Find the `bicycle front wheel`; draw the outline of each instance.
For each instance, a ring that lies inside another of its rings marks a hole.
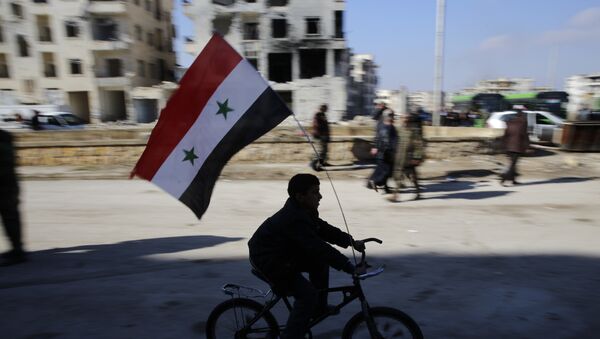
[[[254,320],[265,306],[253,300],[244,298],[233,298],[222,303],[216,306],[209,316],[206,326],[206,338],[211,339],[274,339],[278,337],[279,333],[279,327],[277,322],[273,316],[269,311],[264,312],[259,319],[250,326],[247,325]]]
[[[372,307],[370,312],[379,335],[378,337],[371,337],[367,324],[366,319],[362,311],[354,315],[348,322],[344,328],[342,335],[343,339],[385,338],[403,338],[422,339],[423,337],[421,330],[415,321],[405,313],[397,309],[386,307]]]

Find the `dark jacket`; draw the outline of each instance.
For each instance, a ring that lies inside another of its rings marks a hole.
[[[325,113],[321,112],[316,112],[313,118],[313,136],[318,139],[328,140],[330,136],[329,124]]]
[[[389,162],[393,162],[396,146],[398,140],[398,136],[396,128],[392,124],[388,125],[382,123],[377,126],[377,133],[374,140],[374,146],[378,151],[376,157],[379,159]]]
[[[251,263],[276,284],[287,281],[290,276],[299,272],[298,263],[303,262],[325,263],[340,271],[349,260],[347,257],[327,243],[329,242],[345,248],[351,245],[351,236],[326,222],[316,216],[312,216],[292,199],[288,199],[282,209],[266,220],[256,231],[248,243]]]
[[[10,133],[0,129],[0,200],[6,198],[17,196],[19,191],[16,172],[15,171],[15,151],[12,137]]]
[[[529,145],[529,141],[527,129],[527,118],[524,114],[520,114],[507,121],[506,125],[507,125],[504,135],[504,141],[506,148],[507,152],[525,153]]]

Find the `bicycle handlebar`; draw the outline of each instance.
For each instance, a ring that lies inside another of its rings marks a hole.
[[[383,242],[383,241],[377,238],[371,237],[372,238],[368,238],[361,240],[363,243],[372,242],[376,242],[380,244],[384,243]]]

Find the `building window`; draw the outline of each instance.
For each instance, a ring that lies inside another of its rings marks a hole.
[[[140,4],[140,0],[134,0],[134,2],[133,0],[134,4],[139,6]]]
[[[155,64],[153,63],[148,63],[149,77],[153,79],[155,79],[157,76],[157,69]]]
[[[156,42],[155,44],[158,51],[163,51],[163,33],[162,29],[157,29],[159,28],[155,29]]]
[[[335,20],[334,24],[335,30],[335,38],[342,38],[344,37],[343,28],[343,11],[335,11]]]
[[[327,49],[300,49],[300,78],[304,79],[309,78],[324,76],[326,73],[326,57]]]
[[[17,38],[18,49],[18,53],[20,57],[29,57],[29,44],[26,39],[23,35],[18,35]]]
[[[123,76],[123,63],[121,59],[115,58],[109,58],[111,59],[106,59],[107,75],[109,77],[119,77]]]
[[[56,67],[54,61],[54,55],[51,53],[42,53],[43,71],[44,77],[52,78],[57,76]]]
[[[6,56],[4,53],[0,53],[0,78],[7,78],[11,77],[9,75],[8,65],[7,61]]]
[[[78,37],[80,33],[79,30],[79,26],[77,22],[73,21],[65,21],[65,25],[66,35],[68,37]]]
[[[70,74],[83,74],[82,68],[82,64],[80,59],[70,59],[69,62],[70,70]]]
[[[20,4],[16,3],[12,2],[14,3],[11,3],[11,8],[12,14],[16,17],[20,19],[23,19],[24,17],[22,6]]]
[[[268,0],[267,2],[267,6],[269,7],[286,6],[287,6],[288,2],[288,0]]]
[[[151,1],[149,0],[145,0],[145,8],[147,11],[151,11]]]
[[[138,67],[138,76],[140,77],[144,77],[146,76],[146,72],[145,68],[146,66],[144,61],[143,60],[139,60],[137,61]]]
[[[135,35],[137,40],[139,41],[143,41],[143,33],[142,29],[140,25],[135,25]]]
[[[313,18],[306,18],[306,35],[310,35],[314,36],[316,35],[320,35],[320,18],[316,17],[311,17]]]
[[[245,22],[243,28],[243,39],[246,40],[259,40],[258,23],[254,22],[253,22]]]
[[[268,62],[269,80],[279,83],[283,83],[285,82],[292,81],[292,53],[270,53],[268,56]]]
[[[45,15],[40,15],[36,16],[36,22],[38,33],[38,40],[41,42],[51,42],[52,40],[52,33],[50,28],[49,17]]]
[[[285,38],[287,35],[287,20],[285,19],[272,19],[272,37],[275,38]]]
[[[148,32],[147,35],[147,41],[148,45],[153,46],[154,46],[154,37],[153,33]]]
[[[0,43],[4,42],[4,36],[3,27],[4,26],[0,25]]]
[[[246,0],[247,3],[256,3],[256,0]]]

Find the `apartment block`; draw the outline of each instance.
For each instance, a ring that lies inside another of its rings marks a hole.
[[[347,87],[348,83],[348,65],[349,55],[343,29],[345,1],[335,0],[184,0],[184,13],[194,22],[195,36],[187,39],[185,50],[196,57],[212,36],[213,31],[219,33],[267,79],[275,90],[295,113],[299,120],[309,121],[320,104],[325,103],[329,105],[328,119],[332,121],[342,120],[348,109]]]
[[[154,86],[174,79],[175,55],[172,45],[175,30],[171,20],[172,0],[1,0],[0,5],[0,105],[31,104],[51,104],[64,107],[88,122],[115,121],[147,122],[156,119],[158,104],[145,98],[135,99],[131,94],[134,88]]]

